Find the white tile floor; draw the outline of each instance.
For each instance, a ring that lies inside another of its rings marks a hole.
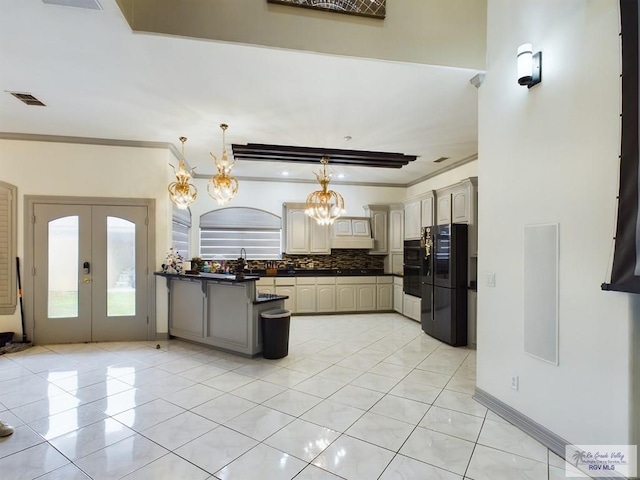
[[[562,459],[473,400],[476,362],[475,351],[447,346],[423,334],[419,324],[395,314],[292,317],[289,355],[281,360],[247,359],[176,340],[153,342],[50,345],[0,357],[0,418],[16,427],[15,434],[0,440],[0,477],[4,479],[206,479],[266,479],[327,480],[331,479],[548,480],[564,477]]]

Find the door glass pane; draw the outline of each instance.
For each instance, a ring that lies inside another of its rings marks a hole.
[[[135,265],[135,224],[121,218],[107,216],[107,316],[131,316],[135,315],[136,306],[135,301],[135,280],[136,276]]]
[[[48,222],[48,318],[65,318],[78,317],[78,272],[79,216],[68,216]]]

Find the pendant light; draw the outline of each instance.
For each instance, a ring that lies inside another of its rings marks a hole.
[[[217,201],[218,205],[225,205],[235,196],[238,190],[238,182],[236,178],[231,175],[231,171],[235,163],[234,159],[230,164],[227,156],[225,138],[225,133],[228,127],[226,124],[220,124],[223,134],[223,149],[220,161],[213,153],[210,153],[214,161],[216,167],[217,173],[212,176],[207,185],[207,189],[210,196]]]
[[[185,137],[178,137],[182,144],[182,153],[179,162],[178,168],[171,164],[170,165],[173,169],[176,176],[176,181],[169,184],[168,186],[169,196],[172,203],[179,209],[187,209],[195,200],[197,196],[197,189],[194,185],[189,183],[191,173],[195,167],[190,170],[187,170],[184,158],[184,144],[188,139]]]
[[[305,213],[316,221],[319,225],[329,225],[334,223],[335,219],[345,213],[345,203],[343,197],[338,193],[332,190],[327,190],[331,179],[331,173],[327,173],[327,167],[329,160],[326,156],[321,159],[322,170],[315,173],[317,179],[322,189],[313,192],[307,197]]]

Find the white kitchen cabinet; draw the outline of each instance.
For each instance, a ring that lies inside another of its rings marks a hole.
[[[325,225],[320,225],[314,220],[308,217],[309,224],[309,254],[331,254],[331,249],[329,231],[329,227]]]
[[[356,311],[356,284],[337,284],[336,287],[336,311]]]
[[[471,194],[470,189],[465,184],[454,189],[451,195],[451,201],[452,223],[461,223],[468,224],[470,221],[470,198]]]
[[[334,221],[333,228],[333,236],[353,236],[352,223],[350,218],[339,218]]]
[[[303,209],[292,209],[286,208],[286,253],[291,254],[309,254],[309,220]]]
[[[376,284],[361,284],[356,286],[356,311],[376,311]]]
[[[389,253],[393,254],[396,253],[403,253],[404,243],[404,205],[400,204],[391,204],[389,211]]]
[[[336,237],[344,236],[349,237],[358,236],[371,238],[370,222],[369,218],[359,217],[341,217],[336,219],[333,225],[333,235]]]
[[[296,313],[316,313],[316,281],[315,277],[298,277],[296,280]]]
[[[421,298],[413,296],[405,293],[403,300],[403,315],[420,322],[421,310]]]
[[[336,312],[336,290],[335,279],[331,279],[335,282],[332,284],[318,284],[316,287],[317,311],[318,313],[331,312]]]
[[[420,239],[421,227],[421,200],[414,200],[405,204],[404,213],[404,240],[415,240]]]
[[[330,243],[329,230],[328,226],[322,225],[318,225],[315,221],[305,214],[304,204],[284,204],[284,213],[282,217],[286,219],[285,228],[285,252],[288,254],[331,254]]]
[[[256,289],[258,293],[271,294],[275,293],[275,277],[263,277],[256,281]]]
[[[436,204],[437,206],[436,223],[438,225],[450,224],[452,216],[451,213],[451,188],[446,189],[438,190],[436,194]]]
[[[290,297],[284,301],[284,308],[291,311],[292,313],[296,312],[296,277],[275,277],[275,293],[278,295],[282,295]]]
[[[402,283],[398,284],[394,282],[393,289],[393,309],[397,312],[401,314],[403,313],[403,304],[404,296]],[[399,277],[394,277],[397,278]]]
[[[436,192],[437,205],[437,224],[458,223],[468,224],[468,242],[469,262],[470,266],[469,275],[469,279],[475,279],[475,268],[471,265],[476,262],[472,259],[478,256],[477,248],[478,214],[478,187],[477,177],[471,177],[454,185],[441,189]]]
[[[435,225],[435,196],[433,191],[431,191],[421,196],[421,227],[426,227],[430,226]]]
[[[393,310],[393,284],[377,284],[376,306],[376,310],[381,311],[389,311]]]
[[[385,259],[384,265],[385,269],[385,273],[389,273],[397,275],[403,275],[403,264],[404,254],[389,254]]]
[[[373,249],[368,252],[374,255],[385,255],[389,253],[389,207],[386,205],[368,205],[364,207],[369,216],[371,225],[371,231],[374,243]]]

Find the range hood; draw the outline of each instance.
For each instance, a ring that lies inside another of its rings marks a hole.
[[[331,239],[331,249],[373,249],[374,245],[374,241],[371,235],[370,219],[367,217],[340,217],[334,221]]]

